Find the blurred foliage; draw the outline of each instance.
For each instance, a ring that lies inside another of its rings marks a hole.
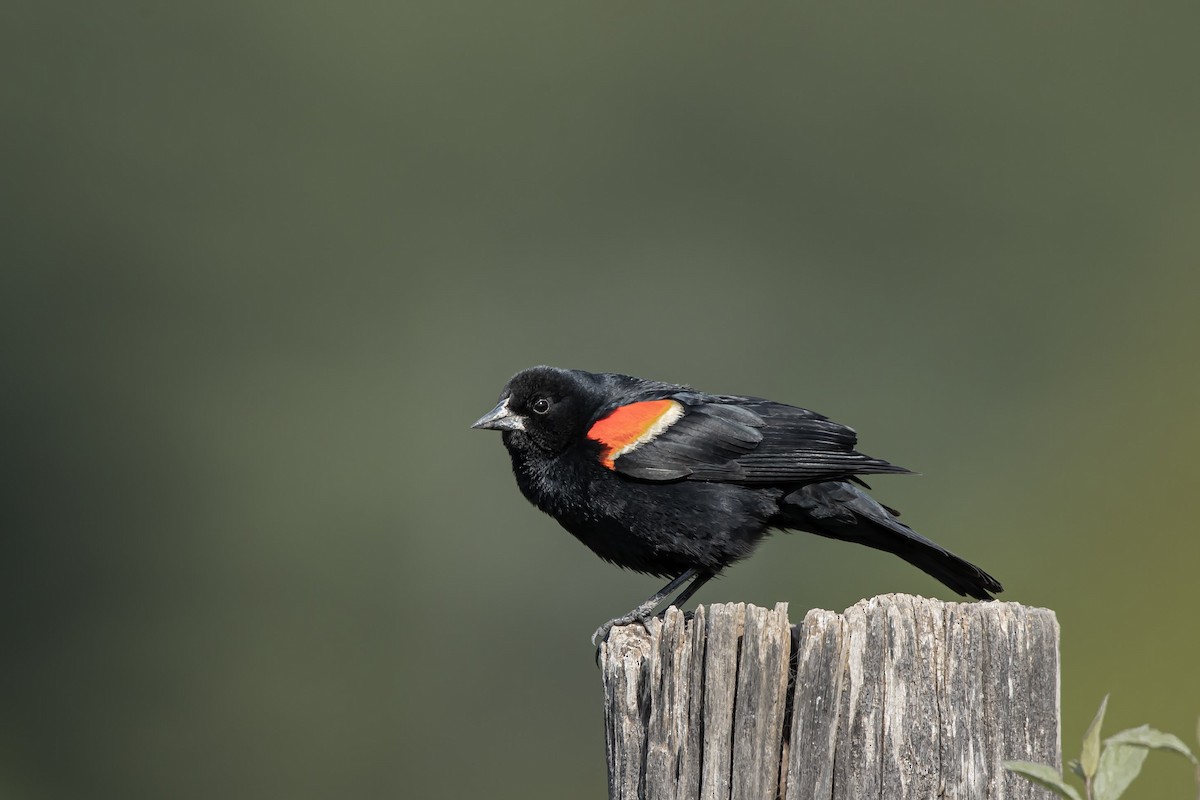
[[[1122,731],[1106,739],[1101,747],[1101,731],[1109,697],[1105,696],[1095,717],[1085,733],[1079,758],[1071,761],[1069,765],[1072,772],[1084,782],[1083,796],[1054,766],[1023,761],[1005,761],[1006,768],[1068,800],[1118,800],[1139,775],[1150,750],[1162,750],[1179,754],[1190,760],[1195,768],[1197,783],[1200,787],[1200,763],[1184,742],[1175,736],[1144,725]]]
[[[0,192],[0,371],[4,410],[0,792],[11,798],[601,797],[605,794],[599,687],[587,634],[659,584],[601,563],[519,497],[496,439],[467,429],[513,372],[536,363],[625,372],[806,405],[858,428],[864,450],[924,474],[876,481],[876,494],[919,530],[999,576],[1010,600],[1055,608],[1063,627],[1064,737],[1105,687],[1169,730],[1189,724],[1199,646],[1182,611],[1195,608],[1200,313],[1200,116],[1196,4],[983,5],[312,2],[43,3],[7,0],[0,16],[3,188]],[[839,609],[884,591],[947,595],[931,579],[882,553],[798,535],[775,537],[696,599]],[[1151,760],[1138,784],[1147,797],[1184,797],[1188,782]]]

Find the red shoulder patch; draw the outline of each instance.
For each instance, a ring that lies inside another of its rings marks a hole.
[[[601,464],[610,469],[614,469],[615,458],[653,439],[683,415],[683,405],[674,400],[664,399],[632,403],[618,408],[592,425],[586,436],[605,445],[601,455]]]

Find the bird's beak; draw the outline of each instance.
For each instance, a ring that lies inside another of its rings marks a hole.
[[[508,407],[509,398],[505,398],[497,406],[474,423],[470,428],[477,429],[508,430],[521,431],[525,430],[524,419],[511,411]]]

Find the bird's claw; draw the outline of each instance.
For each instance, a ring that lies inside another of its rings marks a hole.
[[[608,637],[614,627],[622,626],[637,623],[641,623],[649,633],[648,621],[654,618],[653,614],[637,615],[630,614],[624,616],[612,619],[602,625],[592,634],[591,641],[593,645],[598,648]]]
[[[609,621],[597,628],[592,635],[591,642],[598,651],[601,644],[606,641],[609,634],[614,626],[615,621]]]

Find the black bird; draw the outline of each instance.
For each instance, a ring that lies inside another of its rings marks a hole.
[[[609,563],[673,580],[631,612],[608,622],[594,633],[593,644],[605,638],[612,626],[646,620],[664,599],[691,580],[670,605],[680,605],[728,565],[749,555],[770,528],[798,530],[892,552],[961,594],[986,601],[1003,588],[995,578],[897,521],[897,512],[871,499],[858,475],[911,472],[856,451],[856,432],[813,411],[754,397],[704,394],[689,387],[628,376],[539,366],[519,372],[506,385],[495,408],[471,426],[502,431],[518,485],[526,498]]]

